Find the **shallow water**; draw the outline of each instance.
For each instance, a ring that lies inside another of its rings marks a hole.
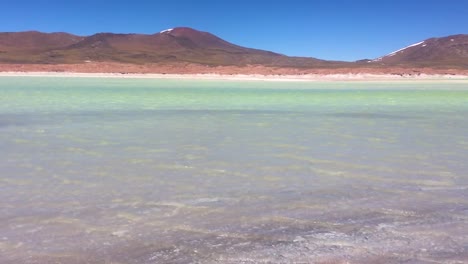
[[[346,263],[467,263],[468,257],[468,85],[464,83],[347,83],[199,81],[132,79],[1,77],[0,86],[0,263]]]

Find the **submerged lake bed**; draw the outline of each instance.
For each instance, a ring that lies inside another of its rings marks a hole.
[[[0,77],[0,263],[347,263],[466,263],[468,257],[468,82],[283,82],[38,77]]]

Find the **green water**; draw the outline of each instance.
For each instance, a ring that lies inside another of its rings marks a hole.
[[[3,77],[1,81],[1,113],[27,113],[32,111],[51,112],[71,111],[142,110],[290,110],[306,111],[321,108],[328,108],[332,111],[341,110],[364,110],[375,107],[384,109],[393,107],[422,109],[433,107],[451,108],[466,107],[468,95],[464,84],[456,83],[404,83],[396,84],[351,82],[347,83],[275,82],[197,81],[181,80],[116,79],[72,78],[33,78]]]
[[[89,78],[1,77],[0,83],[0,263],[253,263],[264,262],[281,263],[340,262],[363,263],[440,262],[462,263],[467,260],[468,194],[468,84],[464,82],[367,82],[256,82]]]

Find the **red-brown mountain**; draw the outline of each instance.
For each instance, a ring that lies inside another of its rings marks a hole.
[[[468,68],[468,35],[454,35],[440,38],[431,38],[411,45],[376,59],[371,63],[377,63],[381,65],[398,66],[429,67],[445,67]]]
[[[262,50],[247,48],[230,43],[212,34],[185,27],[179,27],[150,35],[142,34],[127,34],[99,33],[88,37],[77,36],[66,33],[43,33],[35,31],[12,33],[0,33],[0,63],[31,64],[78,64],[86,62],[112,62],[138,64],[152,64],[191,63],[214,66],[236,66],[255,65],[297,68],[341,68],[364,67],[369,68],[404,67],[432,67],[468,69],[468,35],[457,35],[440,38],[432,38],[407,47],[374,60],[364,60],[356,62],[335,62],[303,57],[291,57],[276,53]]]
[[[250,64],[291,67],[304,67],[325,66],[330,64],[330,62],[312,58],[291,57],[267,51],[243,47],[227,42],[212,34],[185,27],[181,27],[162,31],[153,35],[100,33],[86,37],[75,36],[65,33],[44,33],[34,32],[0,33],[0,63],[38,63],[42,64],[75,63],[80,63],[88,61],[107,61],[112,62],[135,63],[187,62],[210,65],[233,65],[240,66]]]
[[[85,38],[61,32],[57,33],[43,33],[36,31],[27,31],[25,32],[12,32],[0,33],[0,49],[9,51],[10,50],[44,50],[56,48],[65,47],[80,41]]]

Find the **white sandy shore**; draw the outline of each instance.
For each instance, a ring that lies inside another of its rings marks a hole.
[[[255,74],[247,75],[243,74],[233,75],[211,74],[133,74],[111,73],[87,73],[65,72],[0,72],[0,77],[84,77],[107,78],[141,78],[164,79],[186,79],[209,80],[228,80],[251,81],[452,81],[468,82],[468,75],[445,75],[437,74],[431,75],[427,74],[415,75],[374,74],[367,74],[363,73],[355,74],[316,74],[294,75],[265,75]]]

